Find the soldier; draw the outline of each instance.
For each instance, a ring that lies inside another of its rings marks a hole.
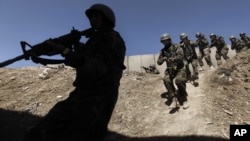
[[[144,69],[146,73],[156,74],[160,74],[159,70],[158,70],[154,64],[150,64],[149,67],[147,67],[141,66],[143,67],[140,67]]]
[[[197,54],[195,50],[195,47],[199,45],[195,42],[189,39],[186,33],[181,33],[180,36],[180,45],[183,49],[184,53],[184,60],[186,71],[187,76],[187,80],[192,81],[194,81],[194,83],[198,83],[199,76],[198,67],[198,58]],[[193,75],[191,75],[191,70],[190,72],[189,66],[191,63],[193,70]]]
[[[75,88],[66,99],[57,103],[41,120],[36,126],[32,128],[24,140],[25,141],[78,141],[80,140],[85,141],[89,140],[94,141],[104,141],[108,130],[108,124],[117,101],[120,82],[123,70],[125,69],[124,63],[125,51],[126,49],[124,41],[117,31],[114,30],[115,24],[115,16],[113,10],[107,6],[102,4],[95,4],[85,11],[85,13],[90,22],[91,28],[93,28],[93,32],[90,36],[85,45],[77,50],[70,50],[63,46],[62,45],[48,42],[48,46],[58,50],[65,58],[65,64],[75,68],[76,72],[76,78],[73,84]]]
[[[205,59],[205,60],[210,69],[214,69],[213,64],[212,64],[210,55],[211,51],[209,45],[209,43],[207,39],[204,34],[203,34],[199,32],[198,31],[195,35],[197,39],[196,42],[198,44],[199,48],[198,57],[198,61],[201,68],[198,70],[201,70],[202,72],[204,64],[202,60],[204,57]]]
[[[226,55],[228,55],[228,51],[229,49],[222,36],[217,36],[216,34],[212,33],[211,32],[210,37],[211,42],[210,47],[216,47],[216,52],[215,56],[217,63],[218,67],[219,66],[222,64],[221,57],[223,57],[225,61],[226,60],[230,58]]]
[[[230,36],[230,38],[229,38],[231,42],[231,49],[236,51],[236,55],[237,54],[240,52],[247,50],[248,48],[244,42],[242,40],[238,39],[234,36]]]
[[[150,64],[149,67],[150,73],[155,74],[160,74],[159,70],[156,68],[155,64]]]
[[[239,34],[241,39],[245,44],[249,49],[250,47],[250,37],[249,36],[245,36],[247,35],[243,32],[242,32]]]
[[[168,99],[167,104],[172,108],[174,105],[173,99],[179,100],[179,105],[183,105],[183,109],[187,109],[189,106],[187,102],[187,94],[188,96],[186,89],[186,73],[184,64],[183,59],[184,56],[182,48],[177,44],[173,44],[171,38],[169,34],[166,33],[161,36],[161,42],[164,46],[165,47],[161,49],[157,62],[158,65],[162,65],[165,61],[167,66],[167,67],[165,71],[165,75],[163,79],[164,84],[168,92]],[[174,79],[178,89],[178,94],[177,92],[174,85]],[[180,106],[177,104],[176,102],[176,106]]]

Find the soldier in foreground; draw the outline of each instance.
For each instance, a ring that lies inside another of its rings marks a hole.
[[[124,64],[125,50],[126,50],[124,42],[118,32],[113,29],[115,26],[115,16],[112,10],[108,6],[101,4],[94,4],[89,9],[84,12],[89,19],[93,32],[90,36],[90,38],[83,47],[73,51],[69,50],[62,45],[48,42],[48,46],[57,49],[64,56],[66,61],[65,64],[70,66],[76,69],[76,78],[73,84],[75,88],[70,94],[68,98],[56,104],[41,120],[37,125],[32,128],[24,140],[25,141],[85,141],[89,140],[94,141],[104,141],[108,128],[108,124],[117,100],[120,81],[122,73],[125,68]]]
[[[189,107],[187,97],[188,95],[186,89],[186,72],[183,60],[184,55],[183,52],[182,48],[177,44],[173,44],[171,38],[169,34],[166,33],[161,36],[161,42],[164,46],[165,47],[161,49],[157,62],[158,65],[162,65],[165,61],[167,66],[167,67],[165,71],[165,75],[163,79],[164,84],[168,92],[168,99],[167,104],[172,108],[176,103],[176,106],[179,106],[177,102],[173,102],[174,97],[178,101],[180,105],[183,105],[183,109],[187,109]],[[178,93],[176,89],[175,90],[174,81],[177,86],[178,90]]]
[[[196,42],[197,43],[199,48],[198,57],[198,61],[201,68],[198,70],[202,70],[200,71],[204,70],[203,68],[204,64],[202,60],[204,57],[205,59],[205,60],[210,69],[214,69],[214,67],[212,63],[211,58],[210,56],[211,52],[209,45],[209,43],[207,39],[204,34],[203,34],[199,32],[198,31],[195,35],[197,39]]]
[[[228,51],[229,49],[222,36],[219,36],[213,33],[211,33],[210,36],[211,42],[210,47],[216,47],[216,51],[215,58],[217,62],[218,67],[219,66],[223,64],[222,63],[221,57],[223,57],[225,61],[230,58],[228,56]]]

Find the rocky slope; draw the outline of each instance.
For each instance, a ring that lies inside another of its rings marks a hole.
[[[187,82],[187,88],[189,95],[190,108],[186,110],[180,109],[174,111],[165,104],[166,100],[164,96],[166,90],[162,82],[162,75],[149,74],[136,72],[125,72],[121,81],[120,94],[116,107],[109,125],[110,133],[109,140],[136,141],[142,140],[147,141],[176,140],[180,141],[185,140],[229,140],[229,124],[249,124],[250,122],[250,65],[249,51],[240,54],[232,58],[220,67],[213,70],[206,70],[200,73],[200,83],[199,87],[195,87]],[[35,124],[41,117],[45,115],[52,106],[57,102],[66,98],[71,90],[73,89],[72,85],[75,75],[74,69],[66,67],[51,66],[49,67],[29,67],[18,69],[0,68],[0,141],[19,141],[31,126]]]

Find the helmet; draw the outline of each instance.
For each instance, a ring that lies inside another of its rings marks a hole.
[[[95,4],[93,5],[88,9],[85,11],[86,16],[89,18],[91,12],[96,11],[98,11],[104,14],[104,15],[108,20],[111,24],[111,25],[114,29],[115,25],[115,15],[112,9],[109,7],[103,4]]]
[[[212,33],[210,35],[210,39],[215,39],[216,38],[216,34]]]
[[[244,37],[246,34],[243,32],[242,31],[239,35],[241,36],[239,37]]]
[[[198,32],[195,34],[196,38],[202,37],[202,33]]]
[[[164,40],[170,39],[171,41],[171,38],[169,34],[165,33],[161,35],[161,42]]]
[[[236,37],[234,36],[230,36],[230,38],[229,38],[231,42],[235,42],[236,41]]]
[[[180,36],[180,40],[187,39],[188,37],[186,33],[181,33]]]

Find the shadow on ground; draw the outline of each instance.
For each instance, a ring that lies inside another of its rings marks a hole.
[[[29,113],[23,112],[13,111],[2,109],[0,107],[0,141],[20,141],[27,132],[30,127],[38,122],[41,117],[36,116]],[[228,139],[214,137],[204,136],[194,136],[196,135],[188,136],[180,136],[182,137],[176,136],[162,136],[142,137],[131,137],[120,134],[116,132],[110,131],[108,137],[108,141],[228,141]]]

